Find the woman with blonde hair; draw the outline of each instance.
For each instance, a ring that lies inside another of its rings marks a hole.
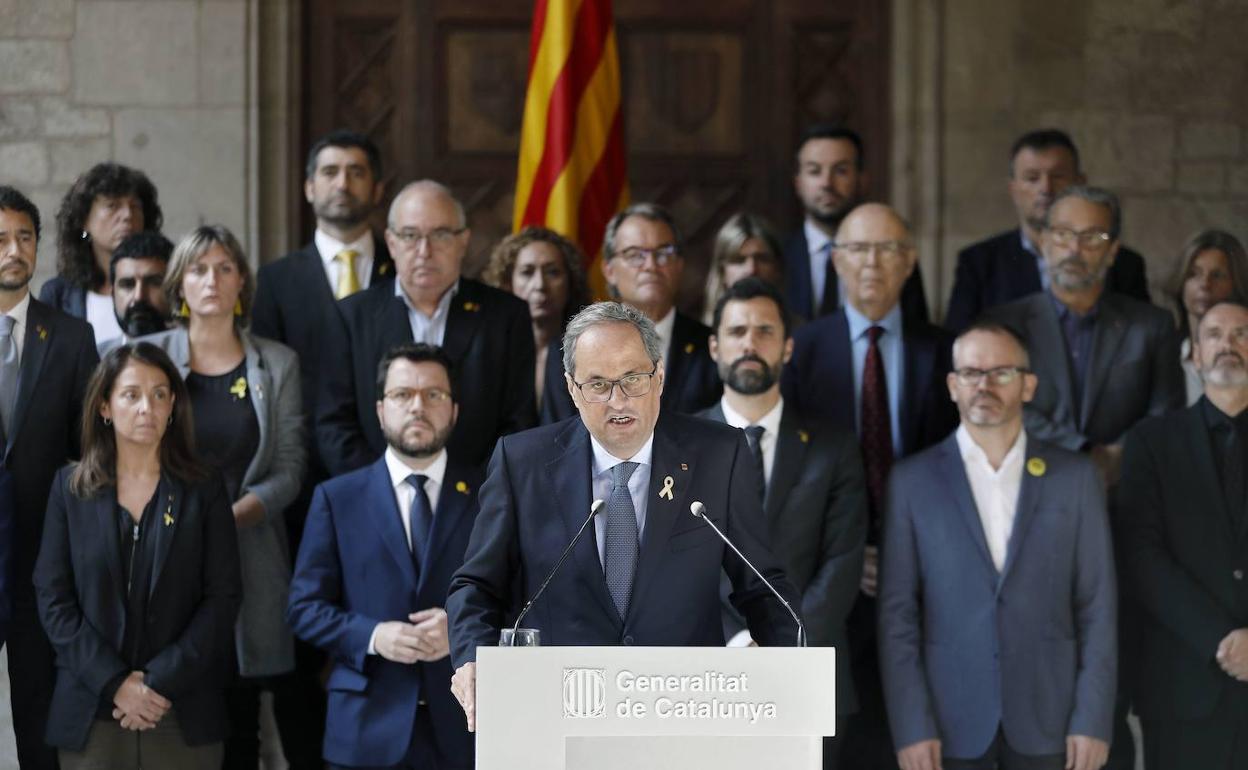
[[[755,276],[783,290],[783,251],[773,228],[762,217],[741,211],[729,218],[721,227],[716,236],[706,282],[704,301],[703,323],[709,325],[713,322],[714,308],[723,291],[743,278]]]

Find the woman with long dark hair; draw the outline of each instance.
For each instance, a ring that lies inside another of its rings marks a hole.
[[[242,597],[237,541],[224,485],[196,461],[189,397],[175,366],[159,348],[143,342],[122,346],[106,355],[89,382],[83,410],[82,459],[58,471],[52,487],[34,579],[40,617],[57,657],[57,674],[45,740],[58,749],[61,768],[220,767],[226,725],[223,674],[228,665],[233,624]]]
[[[1248,300],[1248,255],[1243,244],[1234,235],[1221,230],[1211,229],[1198,232],[1189,239],[1182,249],[1176,273],[1171,283],[1171,295],[1178,313],[1181,365],[1184,371],[1187,405],[1193,405],[1203,395],[1203,383],[1192,357],[1191,337],[1206,311],[1219,302],[1230,300],[1242,303]]]

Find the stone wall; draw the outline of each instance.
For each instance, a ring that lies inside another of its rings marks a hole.
[[[0,183],[14,185],[31,195],[45,220],[36,283],[55,273],[54,217],[62,196],[74,179],[94,163],[110,159],[145,170],[157,186],[165,216],[165,230],[172,238],[203,222],[222,222],[240,235],[245,244],[254,242],[253,117],[250,82],[253,0],[0,0]]]

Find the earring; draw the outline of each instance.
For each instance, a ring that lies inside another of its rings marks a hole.
[[[179,309],[178,314],[181,317],[186,318],[190,318],[190,313],[189,308],[185,300],[183,300]]]
[[[103,417],[103,421],[105,426],[111,426],[112,422],[110,418],[108,417]]]
[[[233,312],[235,316],[242,316],[243,311],[240,298],[236,300]]]
[[[173,414],[171,413],[167,421],[167,425],[171,426],[173,422],[174,418]]]
[[[85,230],[84,229],[81,233],[81,239],[85,241],[90,239],[90,237],[89,233]]]

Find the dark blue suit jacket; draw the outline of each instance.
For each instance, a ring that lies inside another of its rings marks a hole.
[[[409,746],[419,700],[427,702],[440,752],[470,765],[474,746],[461,708],[448,689],[452,671],[449,657],[433,662],[404,665],[367,653],[370,638],[379,622],[406,619],[410,612],[445,605],[450,576],[460,566],[476,514],[480,470],[450,461],[434,511],[434,525],[417,575],[406,540],[384,457],[370,465],[317,486],[291,584],[288,619],[296,635],[328,652],[335,664],[328,681],[328,708],[323,757],[332,764],[386,767],[401,762]]]
[[[955,436],[895,466],[890,477],[879,598],[880,667],[892,733],[897,749],[927,739],[941,739],[944,756],[969,760],[985,753],[1000,728],[1012,750],[1029,755],[1064,754],[1066,735],[1079,734],[1110,741],[1115,696],[1117,615],[1114,563],[1102,481],[1090,459],[1028,437],[1027,456],[1013,527],[1001,572],[994,565]]]
[[[967,327],[989,309],[1042,290],[1040,274],[1035,256],[1022,247],[1020,230],[1013,229],[971,245],[959,252],[954,283],[945,320],[945,327],[956,333]],[[1120,248],[1106,278],[1106,290],[1129,296],[1144,302],[1150,302],[1144,258],[1125,246]]]
[[[587,531],[523,624],[540,630],[543,645],[723,646],[724,642],[719,593],[721,569],[733,582],[732,604],[744,615],[754,638],[762,645],[793,645],[797,629],[784,607],[712,530],[689,513],[692,501],[703,501],[707,514],[796,608],[801,603],[769,548],[761,510],[760,480],[742,431],[699,418],[663,412],[655,429],[648,506],[628,616],[621,618],[609,594],[593,532]],[[511,624],[526,598],[532,597],[588,514],[592,500],[592,450],[589,433],[579,417],[499,439],[481,495],[481,510],[464,563],[453,579],[447,605],[451,626],[452,653],[456,667],[475,659],[477,646],[497,646],[500,627]],[[659,496],[667,477],[673,479],[671,500]]]
[[[789,311],[801,317],[817,318],[814,305],[809,249],[804,229],[799,227],[787,237],[783,246],[786,280],[786,300]],[[920,270],[917,265],[903,287],[901,301],[903,317],[907,322],[916,321],[928,322],[930,317]],[[839,282],[836,272],[832,271],[826,279],[825,292],[839,292]]]

